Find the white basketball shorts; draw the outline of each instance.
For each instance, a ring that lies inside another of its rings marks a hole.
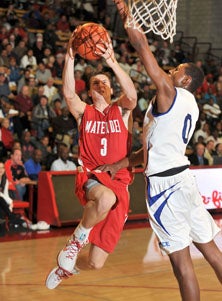
[[[212,240],[220,230],[209,213],[205,208],[194,177],[188,168],[186,170],[175,175],[166,177],[159,177],[155,176],[147,178],[147,204],[150,222],[151,226],[158,238],[160,247],[164,251],[168,254],[182,249],[188,246],[193,242],[202,243],[206,243]]]

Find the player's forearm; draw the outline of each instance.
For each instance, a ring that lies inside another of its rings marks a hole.
[[[128,8],[125,2],[126,1],[120,0],[113,0],[114,4],[115,3],[118,10],[121,18],[123,21],[123,23],[125,23],[128,16]]]
[[[122,19],[129,38],[132,45],[137,51],[142,50],[146,45],[147,47],[147,40],[145,34],[141,31],[142,29],[139,31],[138,29],[126,26],[127,19],[131,18],[131,15],[128,7],[124,0],[113,0],[116,5],[118,11],[121,18]]]
[[[121,87],[122,91],[126,96],[127,102],[126,104],[122,104],[122,107],[125,107],[129,109],[134,109],[136,105],[137,99],[137,93],[133,82],[129,75],[123,70],[117,62],[115,63],[117,64],[113,65],[112,69]]]
[[[122,91],[126,96],[127,100],[124,106],[129,109],[134,109],[135,105],[136,107],[137,95],[136,90],[133,82],[129,76],[121,67],[117,61],[115,57],[115,56],[111,42],[110,44],[103,56],[106,61],[107,65],[112,69],[121,87]]]
[[[75,89],[74,68],[74,57],[73,57],[68,53],[67,52],[65,59],[65,67],[64,65],[62,80],[63,78],[63,92],[66,103],[69,110],[73,116],[77,119],[79,119],[83,113],[86,105],[86,103],[82,101],[81,100],[77,93],[76,95]]]
[[[74,99],[75,97],[75,88],[74,69],[74,58],[71,58],[69,54],[67,53],[65,57],[65,64],[63,70],[62,78],[63,84],[63,93],[65,97],[65,99]]]
[[[142,30],[142,28],[139,29],[134,27],[128,27],[127,24],[127,19],[133,18],[126,4],[123,0],[113,0],[116,5],[120,15],[124,23],[126,32],[127,32],[131,45],[132,45],[138,54],[145,68],[147,73],[151,78],[153,82],[157,87],[162,88],[165,83],[169,78],[167,74],[160,68],[149,46],[149,44],[146,36]],[[173,89],[172,85],[170,88]],[[161,82],[160,78],[162,78]]]
[[[117,170],[119,170],[123,168],[134,167],[143,164],[144,161],[143,148],[142,148],[137,151],[132,153],[127,157],[126,157],[119,161],[114,164]]]
[[[114,166],[116,167],[116,170],[118,170],[129,167],[129,159],[130,158],[126,157],[125,158],[115,163],[114,162]]]

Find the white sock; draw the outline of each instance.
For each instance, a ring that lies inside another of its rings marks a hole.
[[[82,225],[81,221],[75,230],[73,234],[74,234],[76,240],[77,240],[81,243],[83,243],[87,241],[88,239],[89,234],[92,228],[86,228]]]

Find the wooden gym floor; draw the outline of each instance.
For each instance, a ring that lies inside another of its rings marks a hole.
[[[109,258],[104,268],[98,271],[83,271],[78,275],[64,281],[55,290],[48,290],[44,284],[45,278],[50,269],[56,265],[56,256],[58,252],[63,246],[73,229],[69,228],[61,229],[54,229],[37,233],[26,233],[26,232],[0,238],[0,301],[7,301],[82,301],[179,301],[180,299],[178,287],[172,272],[168,258],[161,255],[151,230],[147,222],[140,225],[128,226],[123,232],[121,239],[115,251]],[[201,290],[201,301],[222,301],[222,288],[211,269],[194,247],[190,247]],[[222,238],[220,233],[215,240],[222,250]],[[82,256],[86,255],[88,247],[82,250]],[[217,223],[222,227],[222,220],[217,219]]]

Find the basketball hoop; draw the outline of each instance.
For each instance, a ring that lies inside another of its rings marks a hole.
[[[128,17],[126,21],[126,26],[138,29],[140,32],[142,29],[145,34],[151,31],[155,34],[161,36],[164,40],[169,39],[172,44],[173,38],[176,33],[176,14],[177,4],[178,0],[128,0],[129,12],[131,13],[131,17]]]

